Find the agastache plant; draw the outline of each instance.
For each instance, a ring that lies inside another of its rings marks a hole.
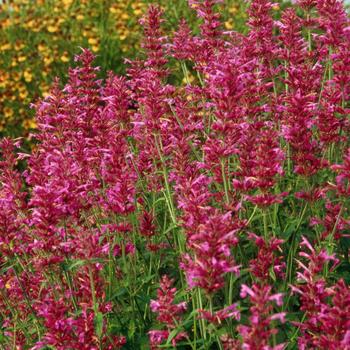
[[[166,30],[166,16],[159,5],[151,5],[140,21],[144,33],[138,58],[126,61],[126,75],[104,74],[94,64],[94,55],[84,48],[76,58],[65,85],[56,79],[48,96],[33,105],[38,126],[29,152],[20,140],[1,139],[0,145],[0,347],[6,349],[151,349],[236,350],[350,349],[349,234],[350,157],[349,130],[350,62],[350,22],[342,0],[298,0],[289,5],[266,0],[253,0],[247,3],[247,24],[245,33],[224,30],[222,9],[229,1],[191,0],[188,5],[198,22],[181,19],[173,33]]]

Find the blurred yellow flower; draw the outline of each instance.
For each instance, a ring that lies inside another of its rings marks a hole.
[[[31,72],[27,70],[25,71],[24,71],[23,75],[24,79],[26,82],[30,82],[32,81],[32,77],[33,77]]]
[[[182,81],[184,84],[193,83],[195,79],[195,78],[192,74],[188,74],[188,75],[183,77]]]
[[[34,20],[31,20],[27,22],[26,25],[27,28],[33,28],[37,25],[36,24]]]
[[[19,51],[23,49],[24,48],[24,44],[20,42],[16,42],[14,48],[16,51]]]
[[[11,47],[12,46],[8,43],[4,43],[6,44],[1,45],[0,49],[3,51],[9,50]]]
[[[231,7],[230,7],[228,11],[231,15],[235,15],[238,11],[237,7],[235,6]]]
[[[225,21],[224,25],[227,30],[232,30],[234,28],[234,24],[232,20],[231,19],[227,21]]]
[[[21,73],[16,72],[12,72],[12,79],[15,81],[19,81],[21,78]]]
[[[143,13],[142,9],[135,9],[134,11],[134,15],[137,16],[143,15],[141,14]]]
[[[70,6],[72,4],[73,0],[62,0],[63,4],[66,6]]]
[[[44,60],[44,64],[46,65],[50,65],[53,61],[54,59],[51,57],[45,57]]]
[[[88,41],[89,44],[91,45],[95,45],[100,41],[98,39],[94,38],[89,38]]]
[[[62,62],[66,62],[65,63],[70,61],[69,56],[67,51],[66,50],[60,58]]]
[[[57,26],[49,25],[47,28],[48,32],[53,33],[58,31],[58,27]]]
[[[12,108],[11,110],[11,108],[6,106],[3,110],[3,111],[5,118],[9,118],[13,116],[14,112]]]
[[[29,119],[25,119],[22,124],[23,128],[27,130],[30,129],[35,129],[37,126],[37,124],[35,120],[31,118]]]
[[[26,89],[25,91],[21,91],[19,94],[19,97],[22,99],[24,99],[28,97],[28,93]]]
[[[48,48],[44,45],[46,44],[39,44],[38,46],[38,50],[40,51],[44,51]]]

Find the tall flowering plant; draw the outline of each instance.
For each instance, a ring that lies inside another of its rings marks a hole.
[[[153,4],[140,22],[145,32],[139,59],[127,62],[127,76],[120,76],[110,72],[105,80],[99,79],[94,54],[84,49],[76,58],[76,66],[69,71],[67,84],[54,83],[49,95],[34,106],[38,128],[35,145],[29,154],[23,151],[20,140],[1,139],[0,147],[0,343],[6,349],[150,349],[312,349],[350,349],[349,296],[349,183],[350,179],[349,136],[349,20],[340,0],[297,1],[275,18],[277,3],[265,0],[251,0],[248,12],[248,31],[244,34],[229,30],[221,20],[224,1],[197,0],[188,3],[200,23],[198,31],[181,19],[175,33],[166,33],[163,9]],[[183,74],[183,84],[173,77]]]

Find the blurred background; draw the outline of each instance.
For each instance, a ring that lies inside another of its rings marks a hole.
[[[68,67],[73,64],[74,55],[80,51],[80,47],[88,47],[97,55],[96,64],[100,66],[102,78],[109,69],[123,74],[125,68],[123,58],[133,58],[137,55],[142,31],[138,21],[152,1],[142,0],[13,0],[0,0],[0,137],[6,135],[14,137],[21,136],[27,137],[36,126],[30,104],[47,93],[54,78],[58,75],[64,84],[67,75]],[[181,17],[188,20],[195,32],[198,25],[194,12],[189,8],[186,0],[156,0],[165,10],[165,28],[174,30]],[[247,0],[225,0],[222,9],[224,25],[228,30],[246,31],[245,27]],[[277,19],[280,9],[287,5],[285,0],[274,7]]]

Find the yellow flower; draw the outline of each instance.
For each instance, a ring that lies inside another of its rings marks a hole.
[[[97,45],[95,45],[91,47],[92,51],[94,52],[98,52],[99,50],[99,46]]]
[[[26,82],[30,82],[32,81],[32,77],[33,77],[30,71],[26,70],[27,71],[24,71],[23,75],[24,79]]]
[[[46,50],[47,50],[47,48],[45,44],[39,44],[38,46],[38,50],[42,52]]]
[[[237,13],[238,11],[237,7],[234,6],[234,7],[229,8],[229,13],[233,15]]]
[[[37,126],[37,124],[34,119],[25,119],[22,123],[23,128],[27,130],[30,129],[35,129]]]
[[[69,62],[70,59],[69,58],[68,52],[66,51],[65,51],[60,58],[62,62]]]
[[[53,58],[51,57],[45,57],[44,59],[44,63],[45,65],[49,65],[53,62]]]
[[[26,60],[26,56],[20,56],[17,58],[18,62],[24,62]]]
[[[15,81],[19,81],[21,78],[21,74],[17,72],[13,72],[12,75],[12,79]]]
[[[22,91],[19,93],[19,97],[22,99],[26,99],[24,98],[28,97],[28,93],[27,90],[23,90],[25,91]]]
[[[139,16],[143,13],[142,9],[135,9],[134,12],[135,16]]]
[[[94,45],[98,44],[98,42],[99,40],[95,38],[90,38],[89,37],[88,42],[90,45]]]
[[[228,20],[227,22],[226,20],[224,24],[226,29],[231,30],[233,29],[234,25],[232,20]]]
[[[27,22],[27,27],[30,28],[34,28],[36,24],[34,20],[31,20]]]
[[[10,19],[5,19],[4,21],[3,19],[2,25],[5,30],[7,28],[10,27],[11,23]]]
[[[72,0],[62,0],[63,4],[63,5],[68,6],[70,6],[72,4]]]
[[[19,51],[24,48],[24,44],[20,42],[16,42],[15,46],[14,47],[16,51]]]
[[[58,27],[53,25],[49,25],[47,28],[48,32],[53,33],[58,31]]]
[[[14,114],[14,112],[10,107],[6,106],[3,111],[5,118],[9,118],[8,119],[12,117]]]
[[[81,14],[78,14],[76,17],[76,18],[78,21],[82,21],[84,18],[85,17]]]
[[[12,46],[8,43],[4,44],[0,47],[0,48],[2,51],[9,50],[11,47]]]
[[[44,93],[48,92],[50,90],[50,86],[45,84],[42,84],[40,87],[41,92],[44,96]]]
[[[132,8],[133,9],[137,9],[143,6],[142,5],[140,2],[134,2],[134,4],[133,2],[131,6]]]
[[[277,3],[273,5],[272,8],[273,10],[278,11],[280,8],[279,3],[278,5]]]

